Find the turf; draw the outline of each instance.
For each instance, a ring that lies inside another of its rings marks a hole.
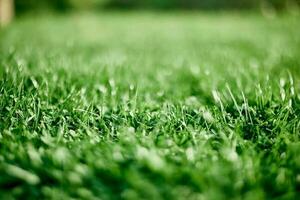
[[[141,13],[114,13],[54,15],[46,14],[39,16],[30,15],[18,19],[0,32],[0,199],[198,199],[296,199],[300,194],[300,92],[300,36],[299,16],[283,14],[274,18],[266,18],[258,14],[244,13]]]

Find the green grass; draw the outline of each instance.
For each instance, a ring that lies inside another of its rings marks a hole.
[[[0,33],[0,199],[209,199],[296,199],[300,194],[300,56],[300,28],[297,16],[283,15],[271,20],[256,14],[222,13],[217,14],[183,13],[103,13],[99,14],[72,14],[65,16],[48,15],[20,18]]]

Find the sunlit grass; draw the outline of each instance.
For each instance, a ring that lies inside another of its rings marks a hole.
[[[300,120],[299,81],[300,69],[300,27],[296,17],[285,15],[270,20],[254,14],[141,13],[105,13],[101,14],[82,14],[63,16],[29,16],[19,19],[13,24],[0,32],[0,195],[0,199],[28,198],[33,199],[119,199],[267,199],[271,198],[294,199],[299,196],[300,180],[300,145],[299,140]]]

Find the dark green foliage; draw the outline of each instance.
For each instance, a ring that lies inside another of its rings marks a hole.
[[[204,10],[214,10],[243,9],[258,9],[262,8],[267,7],[267,9],[282,10],[290,9],[299,5],[299,0],[86,0],[82,1],[78,0],[42,0],[44,1],[36,0],[15,0],[16,7],[17,13],[29,10],[44,10],[44,9],[60,11],[65,11],[73,9],[92,9],[90,8],[99,9],[108,9],[112,8],[121,9],[150,9],[167,10],[174,9],[195,10],[199,9]]]

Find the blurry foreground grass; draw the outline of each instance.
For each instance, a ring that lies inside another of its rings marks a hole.
[[[0,34],[0,199],[173,199],[296,199],[300,191],[300,143],[299,139],[300,121],[299,79],[300,75],[300,27],[296,17],[285,15],[270,20],[253,14],[205,14],[171,13],[167,14],[151,13],[114,13],[101,15],[85,14],[62,16],[30,16],[18,20]]]

